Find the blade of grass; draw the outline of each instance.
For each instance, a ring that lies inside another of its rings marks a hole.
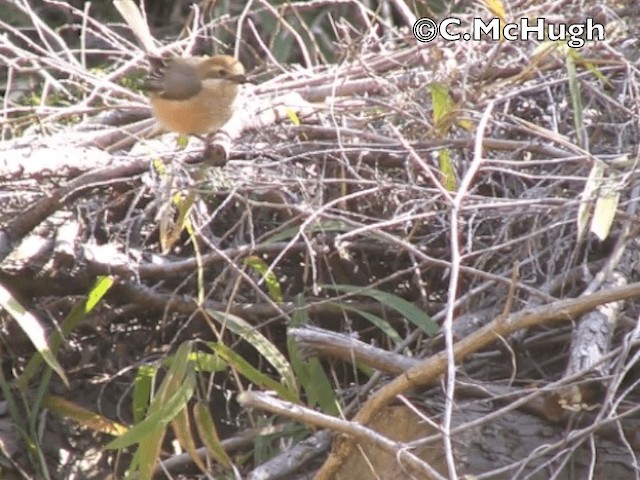
[[[44,329],[36,317],[25,309],[12,294],[12,293],[0,283],[0,306],[4,308],[16,321],[49,367],[58,375],[67,387],[69,387],[69,383],[64,371],[52,352],[46,337]],[[21,385],[23,389],[26,388],[26,382]]]
[[[266,389],[272,390],[278,393],[282,398],[295,403],[298,402],[298,396],[295,390],[293,391],[287,386],[273,379],[250,365],[247,361],[224,344],[213,342],[206,342],[207,346],[210,348],[243,376],[253,383]]]
[[[86,299],[77,302],[69,313],[61,323],[60,331],[55,331],[51,336],[49,342],[52,354],[56,355],[63,342],[64,337],[68,336],[77,326],[82,319],[95,308],[113,285],[115,281],[113,277],[105,276],[98,276],[88,294]],[[18,381],[19,388],[25,389],[36,372],[42,361],[43,357],[35,355],[30,360],[20,377]]]
[[[422,330],[429,336],[434,336],[439,330],[438,324],[431,319],[425,312],[413,304],[396,295],[379,290],[348,285],[323,285],[323,288],[335,290],[339,292],[368,296],[389,307],[401,314],[409,321]]]
[[[221,312],[209,309],[204,309],[205,312],[211,316],[222,325],[241,337],[256,349],[276,370],[282,378],[282,383],[291,393],[297,397],[297,383],[291,366],[284,356],[280,352],[269,340],[250,324],[243,319],[233,314]]]

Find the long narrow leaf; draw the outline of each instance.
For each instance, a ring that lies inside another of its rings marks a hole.
[[[60,332],[54,331],[48,342],[53,355],[56,355],[65,337],[71,333],[82,319],[95,308],[113,285],[115,281],[113,277],[105,276],[98,276],[94,284],[90,290],[86,299],[81,300],[75,304],[69,313],[61,323]],[[18,385],[20,389],[26,388],[38,369],[44,357],[36,355],[31,358],[20,377]]]
[[[272,343],[253,326],[238,316],[228,313],[221,312],[209,309],[205,309],[206,312],[230,330],[241,337],[251,345],[274,367],[281,377],[283,385],[297,398],[297,385],[293,371],[288,361]]]
[[[203,473],[207,472],[206,466],[200,457],[192,434],[188,411],[186,408],[181,410],[171,423],[173,431],[181,446],[190,456],[194,462]]]
[[[193,376],[187,376],[185,382],[162,404],[157,407],[154,412],[141,422],[135,426],[129,429],[126,433],[107,444],[104,448],[111,449],[122,449],[134,444],[142,442],[144,438],[152,433],[158,428],[165,428],[170,421],[177,416],[181,409],[185,408],[189,400],[193,395],[195,384],[195,380]]]
[[[244,259],[243,263],[261,274],[267,286],[269,292],[269,296],[275,303],[281,303],[283,300],[280,284],[274,272],[270,270],[265,261],[256,256],[250,256]]]
[[[58,375],[67,387],[69,387],[69,383],[64,371],[52,352],[46,338],[45,331],[36,317],[26,310],[8,290],[0,283],[0,306],[4,308],[16,321],[45,361]]]
[[[43,398],[42,407],[47,408],[62,417],[72,420],[81,426],[97,432],[113,435],[121,435],[127,431],[126,427],[99,414],[89,410],[73,402],[61,397],[53,395],[48,395]]]
[[[231,467],[232,462],[226,451],[223,448],[214,422],[207,405],[202,402],[197,402],[194,406],[193,411],[196,427],[199,433],[200,438],[210,456],[227,468]]]
[[[339,292],[368,296],[393,309],[405,317],[409,321],[422,330],[429,336],[435,335],[439,330],[438,324],[432,320],[428,314],[413,304],[393,294],[370,288],[365,288],[348,285],[324,285],[323,288],[335,290]]]
[[[141,422],[147,411],[151,398],[153,382],[157,373],[157,367],[150,365],[143,365],[138,370],[134,382],[134,386],[132,398],[133,406],[133,416],[134,424]]]
[[[351,311],[363,317],[379,329],[386,335],[397,345],[402,341],[402,339],[395,329],[391,326],[389,322],[378,316],[369,312],[364,311],[346,303],[342,302],[329,302],[332,304],[345,310]]]
[[[221,343],[207,342],[207,345],[217,354],[226,361],[229,365],[234,367],[240,374],[255,384],[267,389],[273,390],[284,399],[293,402],[298,402],[298,396],[296,391],[291,389],[256,369],[239,355],[229,348]]]

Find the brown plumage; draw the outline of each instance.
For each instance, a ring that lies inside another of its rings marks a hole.
[[[228,121],[233,113],[240,83],[246,82],[243,65],[233,57],[226,55],[163,58],[155,54],[156,49],[149,28],[138,7],[132,0],[115,0],[114,4],[145,49],[150,63],[150,72],[144,86],[148,92],[154,116],[162,126],[169,130],[183,134],[205,135],[219,129]]]
[[[169,130],[183,134],[197,134],[204,135],[220,128],[227,122],[233,113],[240,83],[245,82],[244,68],[238,60],[226,55],[217,55],[210,57],[198,57],[172,58],[164,61],[157,59],[150,60],[152,68],[144,87],[148,90],[151,105],[155,117],[161,125]]]

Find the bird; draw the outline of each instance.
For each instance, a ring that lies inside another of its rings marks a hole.
[[[154,117],[166,129],[180,134],[191,135],[206,135],[219,129],[230,119],[234,112],[239,91],[239,85],[246,82],[244,67],[240,61],[229,55],[177,57],[166,59],[155,57],[149,57],[151,69],[143,87],[148,93]]]
[[[246,82],[245,69],[240,61],[229,55],[170,57],[166,58],[157,54],[155,44],[147,23],[136,4],[131,0],[114,0],[115,6],[141,43],[146,52],[150,67],[148,76],[144,82],[143,89],[147,91],[153,114],[160,125],[168,130],[181,134],[202,136],[211,134],[222,127],[234,113],[241,84]]]

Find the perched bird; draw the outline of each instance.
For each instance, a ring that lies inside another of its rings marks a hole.
[[[155,53],[156,48],[147,23],[133,0],[114,0],[114,4],[145,49],[150,65],[149,75],[144,84],[144,88],[148,91],[153,113],[158,122],[167,129],[182,134],[206,135],[215,131],[224,125],[233,114],[240,84],[245,82],[244,67],[239,61],[228,55],[201,56],[164,58]]]
[[[240,84],[245,82],[244,69],[243,65],[233,57],[225,55],[163,59],[150,57],[151,71],[143,87],[148,91],[154,116],[162,126],[169,130],[183,134],[206,135],[219,129],[229,120],[233,113]]]

